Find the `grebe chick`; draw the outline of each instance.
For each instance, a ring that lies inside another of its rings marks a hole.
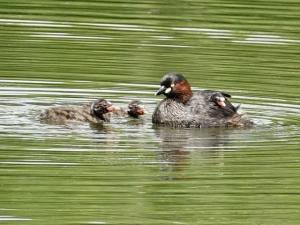
[[[145,114],[145,109],[144,105],[142,105],[141,101],[137,100],[133,100],[135,101],[131,101],[128,106],[127,114],[131,117],[135,118],[139,118],[140,116]]]
[[[76,106],[77,105],[58,106],[47,109],[39,115],[40,120],[49,122],[60,123],[64,124],[65,123],[78,121],[79,122],[103,123],[105,121],[109,121],[110,119],[108,115],[109,112],[113,112],[118,110],[119,108],[115,106],[107,100],[100,98],[89,104],[82,105]]]

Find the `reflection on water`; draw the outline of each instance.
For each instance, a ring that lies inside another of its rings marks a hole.
[[[196,32],[195,35],[204,34],[211,38],[232,39],[232,42],[242,43],[263,44],[292,44],[299,43],[300,40],[296,40],[290,39],[286,37],[282,37],[278,35],[263,33],[252,34],[248,32],[243,31],[235,32],[240,34],[235,35],[233,31],[229,30],[202,28],[171,27],[169,29],[182,32]],[[63,22],[63,23],[51,21],[20,20],[14,19],[0,19],[0,24],[5,25],[29,26],[48,27],[78,27],[82,26],[87,27],[93,27],[108,30],[106,29],[129,32],[131,31],[156,32],[161,32],[163,28],[150,26],[151,27],[144,27],[139,25],[125,24],[83,23],[79,23]],[[57,38],[78,39],[82,39],[86,41],[86,39],[90,39],[109,40],[114,39],[113,37],[103,36],[104,37],[96,36],[83,36],[73,35],[69,33],[43,32],[36,32],[28,36],[32,37],[43,38]],[[191,47],[193,46],[173,45],[151,45],[153,46],[164,47]],[[175,37],[161,36],[152,36],[153,38],[163,40],[167,40],[172,39]],[[140,43],[141,46],[151,46],[145,43]],[[244,38],[240,38],[241,33],[244,33]]]
[[[7,209],[18,209],[2,213],[1,220],[6,221],[33,221],[39,216],[43,222],[45,214],[57,217],[48,224],[56,223],[64,217],[56,208],[64,211],[75,219],[92,224],[100,222],[99,218],[107,218],[102,222],[130,220],[132,216],[149,213],[161,216],[159,209],[169,204],[175,205],[164,212],[165,221],[193,223],[191,219],[179,213],[180,217],[173,221],[173,213],[182,212],[181,204],[186,207],[191,204],[196,208],[195,215],[193,210],[189,212],[192,217],[196,217],[198,210],[208,212],[217,210],[214,205],[222,206],[219,221],[223,221],[222,211],[228,209],[227,216],[238,211],[229,208],[233,203],[239,205],[244,213],[256,215],[268,205],[278,201],[286,207],[291,206],[290,213],[299,208],[291,202],[295,197],[289,194],[289,189],[297,186],[295,167],[298,155],[299,135],[298,123],[299,105],[295,102],[277,98],[268,98],[238,95],[235,100],[244,103],[242,108],[255,120],[256,126],[251,129],[176,129],[165,127],[157,127],[151,124],[151,114],[158,100],[152,97],[158,85],[134,84],[116,84],[107,89],[105,83],[94,89],[89,87],[90,82],[80,82],[80,87],[67,87],[65,82],[29,80],[24,81],[4,79],[1,82],[0,139],[2,147],[0,164],[3,178],[1,202]],[[102,96],[125,108],[132,99],[140,98],[145,104],[148,113],[140,120],[124,118],[115,118],[109,123],[97,125],[85,123],[72,123],[64,125],[41,124],[37,117],[41,111],[53,105],[82,104],[91,101]],[[127,204],[128,210],[136,210],[127,217],[120,215],[127,215],[128,211],[122,208],[121,204]],[[269,196],[269,200],[258,197],[270,191],[274,194]],[[120,213],[114,214],[114,219],[110,219],[105,215],[116,210]],[[288,203],[278,195],[283,189]],[[51,210],[44,206],[48,198],[52,199],[50,204]],[[72,204],[72,208],[61,206],[62,202]],[[205,220],[214,221],[206,215],[202,215]],[[143,204],[143,208],[137,211],[136,206]],[[276,207],[271,207],[270,211],[277,211]],[[98,210],[99,205],[103,205],[102,210]],[[286,218],[290,218],[292,214],[287,214]],[[14,193],[8,196],[3,193]],[[26,197],[26,193],[34,193]],[[72,85],[79,83],[75,80]]]
[[[197,1],[151,2],[142,0],[137,2],[87,1],[59,1],[45,0],[42,5],[36,1],[13,0],[0,3],[0,44],[1,48],[0,61],[0,221],[12,224],[159,224],[246,224],[295,225],[299,222],[299,145],[300,141],[299,120],[299,37],[298,6],[294,1],[260,2]],[[153,96],[162,75],[170,71],[184,72],[194,89],[218,89],[231,93],[235,104],[241,103],[241,109],[255,121],[255,127],[250,129],[176,129],[151,125],[151,114],[160,98]],[[101,96],[124,108],[131,100],[138,99],[143,101],[148,112],[141,120],[118,118],[102,125],[75,123],[60,125],[41,123],[37,117],[41,111],[51,106],[71,104],[78,105],[89,102]]]
[[[191,154],[200,154],[203,161],[204,160],[211,157],[218,157],[218,155],[222,155],[225,150],[224,146],[230,141],[229,134],[230,130],[222,129],[217,129],[213,128],[209,129],[172,129],[165,127],[157,127],[155,130],[155,134],[159,137],[160,143],[161,153],[161,159],[167,163],[163,166],[168,166],[172,168],[171,170],[183,170],[189,166]],[[170,178],[170,175],[167,176]]]

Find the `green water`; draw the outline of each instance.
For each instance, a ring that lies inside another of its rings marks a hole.
[[[300,132],[299,127],[300,97],[300,27],[300,2],[293,0],[252,1],[226,0],[198,1],[194,0],[170,1],[128,1],[0,0],[0,224],[48,225],[61,224],[149,224],[298,225],[300,220]],[[241,109],[251,117],[257,125],[251,129],[173,129],[152,127],[151,114],[160,98],[154,96],[163,74],[170,71],[183,72],[195,89],[217,89],[231,93],[235,104],[241,103]],[[102,96],[123,107],[132,99],[142,99],[148,112],[141,121],[115,120],[103,126],[84,124],[52,125],[40,123],[37,117],[41,111],[53,105],[81,104]]]

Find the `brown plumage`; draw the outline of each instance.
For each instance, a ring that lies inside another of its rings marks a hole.
[[[91,103],[77,106],[75,105],[60,106],[52,107],[46,110],[40,114],[39,118],[43,121],[55,123],[61,123],[74,122],[76,121],[81,122],[102,123],[105,121],[109,121],[109,116],[105,114],[115,111],[119,108],[114,106],[109,102],[104,99],[99,99]]]
[[[139,117],[145,114],[145,110],[143,105],[142,105],[141,101],[136,100],[132,100],[128,105],[127,109],[121,108],[120,108],[112,113],[109,113],[113,116],[122,117],[130,116],[128,117],[137,118],[141,118]]]
[[[247,127],[253,125],[253,122],[244,115],[237,112],[238,107],[233,106],[229,100],[230,95],[222,92],[209,90],[199,91],[193,93],[189,84],[183,75],[176,73],[169,73],[164,76],[161,81],[161,86],[156,95],[164,94],[167,97],[161,101],[157,106],[152,116],[152,120],[154,124],[166,125],[176,127]]]
[[[132,101],[131,101],[128,106],[127,113],[130,117],[137,118],[141,117],[140,116],[145,114],[145,110],[144,107],[140,101],[136,100]]]

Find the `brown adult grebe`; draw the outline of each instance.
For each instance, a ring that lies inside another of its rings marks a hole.
[[[231,96],[228,94],[223,92],[207,90],[192,92],[190,85],[183,75],[178,73],[168,73],[161,80],[161,86],[156,95],[164,94],[167,97],[161,101],[157,106],[152,116],[152,120],[154,124],[164,125],[178,127],[247,127],[253,125],[253,122],[244,115],[237,112],[239,107],[233,106],[229,100]]]

